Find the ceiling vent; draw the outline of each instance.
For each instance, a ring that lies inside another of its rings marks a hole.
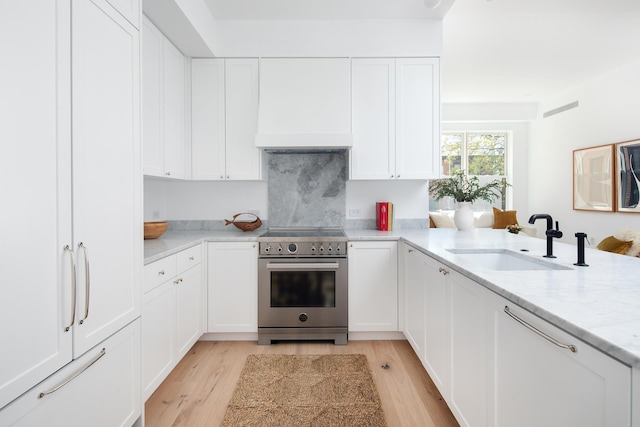
[[[543,118],[545,118],[564,112],[578,107],[579,106],[579,102],[578,101],[574,101],[574,102],[556,108],[543,113]]]

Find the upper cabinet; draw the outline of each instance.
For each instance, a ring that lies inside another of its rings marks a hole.
[[[440,124],[440,67],[438,58],[389,58],[383,59],[352,59],[352,115],[353,147],[350,153],[351,169],[351,179],[430,179],[439,177]]]
[[[255,135],[257,130],[259,65],[257,59],[192,59],[192,180],[261,180],[261,152],[255,145]]]
[[[142,25],[142,68],[143,120],[143,158],[145,175],[186,179],[185,139],[185,57],[145,16]]]

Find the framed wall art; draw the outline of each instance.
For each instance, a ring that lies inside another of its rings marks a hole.
[[[640,213],[640,139],[622,142],[615,145],[616,157],[616,176],[617,198],[617,210],[620,212],[633,212]]]
[[[615,208],[614,189],[614,144],[573,150],[573,210],[581,210],[613,212]]]

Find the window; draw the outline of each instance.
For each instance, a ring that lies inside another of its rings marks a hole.
[[[441,138],[442,176],[448,176],[457,171],[464,170],[468,176],[477,176],[482,184],[498,179],[504,179],[507,183],[507,149],[509,141],[509,132],[501,132],[458,131],[460,132],[443,132]],[[503,186],[502,196],[490,203],[483,201],[476,201],[473,206],[474,210],[489,210],[493,206],[503,209],[507,207],[507,197],[506,186]],[[443,200],[439,202],[430,199],[430,210],[447,209],[454,209],[453,200]]]

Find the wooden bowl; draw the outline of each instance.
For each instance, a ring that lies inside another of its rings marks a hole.
[[[168,227],[168,222],[144,222],[144,239],[154,239],[159,237],[164,234]]]

